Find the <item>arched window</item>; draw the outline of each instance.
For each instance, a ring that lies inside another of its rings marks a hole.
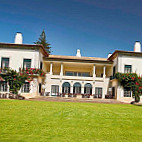
[[[90,83],[86,83],[84,87],[84,94],[92,94],[92,85]]]
[[[70,93],[70,83],[66,82],[64,82],[62,86],[62,93]]]
[[[81,84],[77,82],[77,84],[76,82],[73,86],[73,93],[76,94],[81,94]]]

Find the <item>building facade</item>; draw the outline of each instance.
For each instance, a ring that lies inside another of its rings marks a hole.
[[[25,82],[21,89],[19,93],[27,98],[36,97],[41,95],[46,96],[74,97],[81,98],[89,98],[108,99],[111,95],[111,99],[116,99],[122,102],[130,102],[134,100],[132,96],[132,92],[120,86],[118,82],[114,77],[115,72],[128,73],[136,73],[141,76],[142,72],[142,55],[140,43],[136,42],[134,47],[134,51],[116,51],[112,54],[108,54],[108,58],[83,57],[82,58],[80,51],[81,50],[77,50],[76,56],[66,56],[52,55],[48,55],[44,48],[40,45],[28,45],[22,43],[22,36],[20,32],[16,36],[14,44],[6,43],[0,43],[0,58],[1,68],[9,67],[18,71],[20,67],[21,68],[33,68],[42,69],[45,73],[45,77],[34,76],[32,82]],[[1,80],[0,83],[0,93],[9,93],[8,85],[6,82]]]

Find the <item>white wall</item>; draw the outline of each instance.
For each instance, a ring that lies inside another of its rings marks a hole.
[[[9,59],[9,67],[10,67],[17,70],[18,71],[19,71],[19,67],[23,67],[23,59],[31,59],[31,67],[34,68],[38,68],[40,67],[40,63],[41,57],[42,59],[42,55],[41,52],[40,54],[38,50],[34,50],[22,49],[17,49],[3,48],[5,49],[0,49],[0,67],[1,65],[1,58],[4,57],[8,57]],[[39,59],[40,57],[40,60]]]
[[[142,74],[142,57],[134,56],[118,55],[118,63],[116,65],[118,66],[118,70],[115,72],[119,71],[118,72],[124,73],[124,69],[125,65],[132,65],[132,73],[136,73],[141,76]],[[131,97],[124,97],[124,91],[122,86],[118,85],[118,83],[114,84],[113,82],[112,86],[116,87],[117,91],[117,100],[124,102],[130,103],[130,102],[135,100]],[[115,63],[117,58],[115,58],[115,62],[113,63]]]
[[[109,78],[105,78],[104,80],[96,81],[90,81],[86,79],[87,80],[80,80],[82,79],[75,80],[73,76],[71,76],[67,77],[69,76],[65,77],[69,79],[61,79],[63,78],[58,75],[57,74],[55,78],[52,77],[56,75],[51,75],[47,73],[46,75],[45,82],[45,92],[50,92],[50,96],[51,94],[51,86],[54,85],[59,85],[59,92],[62,93],[62,84],[65,82],[69,82],[71,86],[72,86],[73,86],[74,83],[78,82],[80,83],[82,88],[81,89],[81,93],[84,94],[84,86],[86,83],[90,83],[92,86],[92,94],[95,94],[95,88],[97,87],[101,87],[103,90],[102,94],[102,98],[105,98],[106,93],[107,94],[109,82]],[[73,87],[72,87],[71,88],[71,93],[73,93]],[[86,76],[85,78],[87,78]]]
[[[124,66],[127,65],[132,65],[132,71],[133,73],[137,73],[138,75],[142,75],[142,57],[133,56],[119,55],[118,59],[118,63],[119,67],[118,65],[119,70],[117,71],[124,73]]]

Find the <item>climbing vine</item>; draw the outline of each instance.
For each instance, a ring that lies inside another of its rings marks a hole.
[[[24,69],[26,70],[22,69],[21,70],[20,68],[18,73],[17,71],[10,68],[6,68],[4,69],[0,69],[0,81],[6,81],[8,83],[9,87],[9,91],[12,93],[17,95],[19,90],[20,90],[21,86],[25,83],[25,81],[31,82],[33,79],[34,75],[38,76],[42,76],[43,77],[45,75],[43,71],[38,69]]]
[[[117,80],[118,78],[118,82],[119,81],[121,86],[125,87],[130,88],[130,89],[132,92],[133,97],[135,97],[135,102],[139,102],[140,101],[140,97],[142,94],[142,78],[137,75],[136,73],[116,73],[115,76]]]

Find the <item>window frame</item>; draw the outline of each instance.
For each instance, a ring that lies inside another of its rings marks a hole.
[[[1,57],[1,68],[9,68],[9,64],[10,58],[8,57]],[[3,67],[3,62],[4,60],[2,59],[8,59],[8,66],[7,67]]]
[[[32,59],[30,59],[24,58],[23,61],[23,69],[29,68],[28,69],[32,68],[31,67]],[[25,62],[25,60],[30,60],[29,64],[30,62],[30,67],[27,67],[27,64],[26,65],[26,66],[25,68],[25,63],[28,63],[29,62]]]
[[[0,81],[0,92],[7,92],[8,90],[8,86],[6,81]]]
[[[124,73],[132,73],[132,65],[124,65]],[[128,67],[128,66],[130,66]],[[129,67],[131,67],[129,68]],[[130,71],[129,71],[130,70]]]
[[[73,76],[86,77],[90,77],[90,72],[76,72],[70,71],[66,71],[65,74],[67,76]]]
[[[21,88],[21,92],[24,93],[29,93],[30,91],[30,83],[29,82],[25,82],[22,86]],[[28,85],[28,86],[27,87],[27,85]]]
[[[59,94],[59,85],[51,85],[51,94],[52,96],[55,96]],[[55,88],[53,88],[54,86]],[[55,89],[55,90],[54,89]],[[53,90],[54,90],[54,91]]]
[[[92,94],[92,84],[90,83],[86,83],[84,86],[84,94]]]
[[[73,89],[73,94],[81,94],[81,83],[77,82],[75,84],[74,82]]]
[[[126,97],[132,97],[132,92],[130,88],[128,88],[124,87],[124,92],[123,96]],[[126,89],[128,90],[125,90]],[[126,93],[125,94],[125,92],[126,92]]]
[[[103,92],[103,88],[101,87],[95,87],[95,94],[98,98],[102,98]],[[101,89],[101,94],[100,92]]]
[[[70,88],[71,86],[69,82],[64,82],[62,85],[62,93],[68,93],[66,94],[70,93]],[[65,85],[66,84],[68,85]]]

